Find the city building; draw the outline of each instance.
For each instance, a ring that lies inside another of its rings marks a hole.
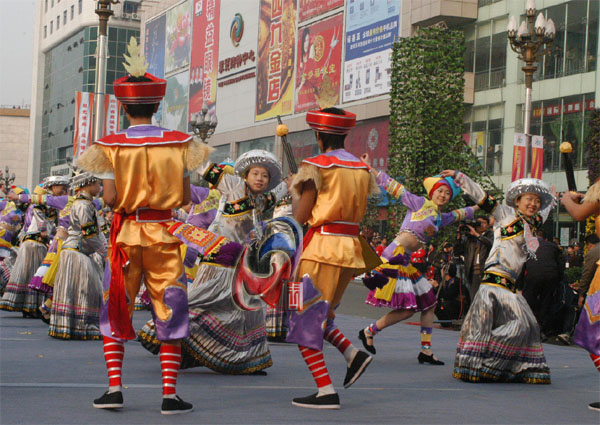
[[[94,92],[96,73],[96,49],[98,25],[98,17],[95,13],[96,2],[88,0],[42,0],[35,3],[33,69],[30,134],[31,141],[28,160],[31,165],[27,181],[29,188],[37,183],[44,177],[50,175],[52,167],[62,167],[72,159],[76,92]],[[112,81],[126,74],[122,64],[125,47],[131,36],[139,37],[140,19],[139,12],[140,0],[130,1],[126,0],[112,6],[115,15],[110,19],[108,37],[107,84],[106,93],[112,93]]]
[[[15,174],[15,179],[13,184],[21,186],[27,186],[27,177],[29,169],[27,160],[30,140],[29,136],[30,128],[30,112],[29,107],[24,108],[20,107],[0,107],[0,172],[4,173],[7,166],[10,175]]]

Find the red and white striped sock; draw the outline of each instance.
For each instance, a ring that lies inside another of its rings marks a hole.
[[[312,349],[299,345],[300,351],[313,377],[318,388],[318,396],[335,393],[335,391],[327,369],[322,351]]]
[[[168,398],[174,398],[176,394],[176,383],[181,362],[181,347],[173,345],[166,344],[163,342],[160,349],[160,359],[162,375],[163,397]]]
[[[590,356],[595,365],[599,372],[600,372],[600,356],[590,353]]]
[[[324,336],[325,340],[332,344],[334,346],[343,354],[346,361],[348,365],[350,365],[355,355],[358,351],[352,344],[341,332],[337,327],[333,327],[325,332]]]
[[[122,391],[122,383],[121,378],[122,364],[124,356],[124,343],[115,339],[105,336],[103,338],[104,354],[109,380],[109,393],[120,391]]]

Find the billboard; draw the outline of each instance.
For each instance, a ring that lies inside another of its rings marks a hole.
[[[163,114],[162,121],[162,126],[171,129],[183,132],[187,132],[188,124],[188,97],[189,69],[177,74],[173,75],[167,78],[167,83],[166,94],[164,100]]]
[[[303,22],[313,17],[317,16],[334,9],[343,6],[345,0],[299,0],[298,11],[298,18],[299,22]]]
[[[364,153],[368,153],[372,162],[371,166],[380,170],[387,170],[388,164],[389,118],[383,117],[357,122],[356,126],[352,129],[346,138],[345,145],[347,150],[358,157]]]
[[[189,1],[186,1],[169,10],[166,15],[165,57],[165,74],[170,73],[189,64],[191,45],[191,10]]]
[[[341,66],[342,46],[341,39],[343,32],[343,14],[339,14],[305,27],[298,30],[298,50],[296,64],[295,97],[295,113],[301,112],[316,108],[333,106],[339,103],[339,91],[341,75]]]
[[[343,89],[343,101],[347,102],[390,92],[391,84],[391,68],[392,46],[395,36],[399,35],[400,13],[400,0],[349,0],[346,9],[346,41]]]
[[[255,120],[259,121],[279,115],[292,114],[293,106],[293,81],[296,34],[296,0],[260,0],[260,18],[259,22],[256,109]]]
[[[216,112],[216,97],[219,44],[219,14],[221,6],[221,0],[193,0],[193,39],[192,44],[193,48],[191,58],[189,84],[189,116],[200,111],[204,102],[206,101],[211,115]]]

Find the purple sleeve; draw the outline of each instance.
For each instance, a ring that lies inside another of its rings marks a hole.
[[[440,227],[444,227],[454,223],[454,222],[461,221],[467,219],[471,220],[474,216],[474,211],[473,207],[468,207],[464,208],[458,209],[448,213],[442,213],[441,223]]]
[[[192,185],[190,185],[191,189],[191,199],[192,203],[197,204],[199,204],[203,202],[207,197],[209,193],[209,189],[208,188]]]
[[[47,195],[45,201],[45,203],[47,206],[59,211],[63,209],[67,205],[69,197],[68,195],[59,196]]]
[[[6,207],[7,201],[6,199],[0,201],[0,211],[5,209],[4,208]]]
[[[94,198],[92,202],[96,210],[99,211],[104,207],[103,202],[98,198]]]
[[[19,197],[19,201],[23,203],[30,203],[31,201],[31,195],[27,194],[20,194]]]
[[[405,186],[398,182],[382,171],[380,171],[377,178],[377,184],[382,187],[385,191],[393,197],[399,200],[412,211],[416,211],[420,209],[425,202],[425,198],[413,194],[406,190]]]

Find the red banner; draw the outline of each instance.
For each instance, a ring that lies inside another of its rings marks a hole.
[[[345,146],[347,150],[359,158],[364,153],[368,153],[371,160],[371,166],[381,170],[387,170],[389,157],[388,153],[389,127],[389,121],[388,117],[384,117],[358,122],[345,139]]]
[[[544,155],[543,140],[543,136],[532,136],[532,142],[531,140],[532,148],[531,178],[542,179],[543,169],[543,159]]]
[[[189,115],[190,121],[193,114],[201,111],[204,101],[206,101],[211,115],[216,113],[216,98],[218,62],[219,22],[220,0],[193,0],[193,23],[192,46],[190,69],[189,94]]]
[[[119,116],[120,104],[114,95],[105,95],[104,110],[105,108],[104,115],[105,120],[104,131],[104,136],[110,135],[116,133],[119,129]]]
[[[513,153],[512,176],[512,181],[514,181],[525,177],[525,162],[527,150],[527,140],[525,134],[519,133],[515,133],[514,138]]]
[[[302,22],[316,16],[344,5],[344,0],[300,0],[298,8],[299,22]]]
[[[341,70],[342,45],[341,40],[343,29],[343,15],[339,14],[309,26],[299,29],[298,40],[298,52],[296,72],[296,102],[295,109],[296,113],[320,107],[329,107],[338,104]]]
[[[93,112],[93,102],[94,94],[92,93],[76,91],[75,114],[74,136],[73,145],[73,157],[76,158],[84,152],[89,147],[91,139],[92,120]]]

